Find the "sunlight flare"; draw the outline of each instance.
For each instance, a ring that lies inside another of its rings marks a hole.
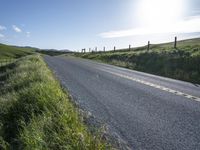
[[[180,19],[183,13],[184,9],[184,0],[141,0],[138,5],[138,16],[140,19],[141,24],[144,26],[156,26],[158,27],[162,25],[163,28],[163,25],[167,27],[170,23],[171,24]]]

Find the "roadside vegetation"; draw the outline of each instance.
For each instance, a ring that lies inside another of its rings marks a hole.
[[[132,50],[124,49],[119,50],[115,51],[104,52],[82,53],[75,53],[74,56],[95,60],[131,69],[149,73],[158,75],[172,78],[191,82],[200,84],[200,38],[196,38],[198,39],[193,39],[181,41],[178,42],[177,49],[173,48],[173,43],[157,44],[152,44],[149,51],[147,51],[147,46],[135,48],[130,49]]]
[[[64,92],[59,83],[53,76],[42,59],[39,55],[30,55],[19,59],[14,63],[1,67],[0,68],[0,149],[38,150],[45,150],[49,149],[60,150],[92,150],[109,149],[108,145],[104,143],[100,134],[96,133],[91,134],[88,129],[84,124],[81,116],[78,111],[71,102],[68,93]]]

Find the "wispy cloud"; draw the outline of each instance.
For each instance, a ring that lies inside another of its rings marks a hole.
[[[146,27],[136,28],[124,30],[111,31],[102,33],[99,34],[100,37],[105,38],[111,38],[126,37],[131,36],[144,35],[161,34],[179,33],[187,33],[200,32],[200,16],[194,16],[192,17],[191,17],[173,24],[174,25],[163,26],[157,27]]]
[[[4,26],[0,25],[0,32],[1,30],[5,30],[8,29]]]
[[[199,9],[195,9],[191,11],[193,15],[200,15],[200,10]]]
[[[12,25],[13,30],[18,33],[22,32],[22,30],[18,27],[16,25]]]
[[[30,34],[30,32],[26,32],[26,37],[30,37],[31,32]]]
[[[0,34],[0,38],[3,38],[6,37],[2,34]]]

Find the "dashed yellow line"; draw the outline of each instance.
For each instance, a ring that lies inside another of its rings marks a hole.
[[[200,98],[195,96],[193,96],[189,94],[185,93],[175,90],[159,85],[152,83],[142,80],[132,77],[118,73],[117,73],[110,71],[102,69],[99,68],[99,70],[110,73],[111,74],[124,78],[140,83],[148,86],[153,87],[157,89],[161,89],[160,90],[168,92],[176,95],[185,97],[186,98],[200,102]]]

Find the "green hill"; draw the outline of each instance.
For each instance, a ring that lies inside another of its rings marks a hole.
[[[200,83],[200,38],[195,38],[197,39],[193,39],[178,41],[177,45],[177,49],[173,47],[174,43],[152,44],[150,45],[150,49],[151,50],[147,51],[147,46],[140,47],[128,49],[123,49],[115,51],[104,52],[82,53],[76,53],[75,56],[90,59],[96,60],[115,65],[131,69],[149,73],[168,77],[191,82],[196,83]]]
[[[34,53],[34,52],[36,49],[37,48],[27,47],[23,47],[11,46],[3,44],[0,44],[0,59],[14,58],[18,58],[24,56]]]

